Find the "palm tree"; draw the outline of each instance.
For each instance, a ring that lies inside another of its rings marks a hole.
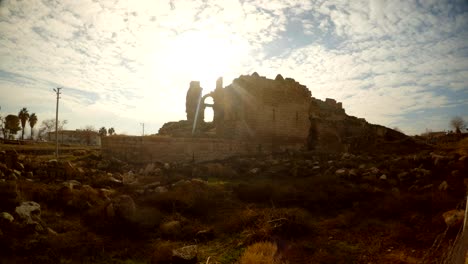
[[[115,134],[115,131],[113,127],[112,127],[108,129],[108,134],[111,135]]]
[[[38,119],[35,113],[32,113],[29,118],[29,122],[31,130],[31,139],[33,139],[33,128],[37,122],[38,120]]]
[[[101,127],[99,130],[99,132],[100,136],[105,137],[103,136],[107,136],[107,129],[105,127]]]
[[[23,141],[24,137],[24,130],[26,123],[26,122],[29,118],[29,114],[27,108],[23,107],[20,111],[18,115],[19,119],[20,119],[22,128],[22,134],[21,138]]]

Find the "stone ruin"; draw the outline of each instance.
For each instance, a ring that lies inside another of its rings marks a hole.
[[[350,151],[368,147],[369,140],[378,138],[390,141],[407,138],[401,133],[381,126],[368,124],[363,118],[352,117],[346,114],[341,102],[328,98],[324,101],[314,98],[308,88],[291,78],[283,78],[279,73],[274,80],[263,77],[255,73],[251,75],[243,75],[233,80],[233,83],[223,88],[222,78],[217,79],[215,91],[202,95],[202,89],[199,82],[191,82],[186,99],[186,106],[187,120],[167,123],[160,129],[159,134],[177,137],[212,137],[282,145],[290,143],[301,143],[306,144],[308,149],[342,151]],[[205,122],[204,115],[206,107],[212,107],[214,114],[213,122]],[[192,133],[197,107],[199,108],[195,133]],[[214,104],[204,103],[207,97],[212,97]]]
[[[408,137],[401,133],[382,126],[369,124],[364,119],[348,116],[341,103],[329,98],[324,101],[314,98],[308,88],[291,78],[283,78],[279,73],[273,81],[254,72],[252,75],[243,75],[233,80],[232,84],[224,87],[222,78],[217,79],[215,90],[204,95],[199,81],[191,81],[186,97],[186,110],[187,120],[166,123],[161,127],[157,136],[147,137],[105,137],[102,146],[103,154],[129,161],[137,159],[142,162],[190,160],[206,160],[229,157],[235,155],[267,153],[291,149],[313,150],[323,152],[346,152],[379,151],[391,146],[411,148],[413,146]],[[205,111],[206,107],[211,107],[214,113],[212,122],[205,122]],[[210,97],[214,103],[205,102]],[[404,144],[393,144],[396,142],[407,142]]]

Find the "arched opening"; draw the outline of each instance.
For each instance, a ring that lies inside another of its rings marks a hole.
[[[204,112],[202,116],[203,116],[203,120],[206,122],[213,122],[214,118],[214,108],[213,110],[214,101],[213,97],[209,94],[206,94],[202,99],[203,108]]]
[[[212,107],[207,107],[206,109],[205,107],[204,120],[206,122],[213,122],[214,118],[214,112]]]

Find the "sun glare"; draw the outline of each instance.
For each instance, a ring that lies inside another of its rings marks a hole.
[[[191,31],[180,34],[167,47],[164,54],[159,54],[158,58],[155,59],[159,61],[158,68],[162,68],[163,72],[171,71],[170,75],[182,76],[194,80],[200,81],[203,88],[211,91],[215,86],[215,79],[224,75],[233,67],[240,64],[243,58],[247,57],[248,49],[245,41],[235,36],[230,36],[226,34],[220,34],[198,31]]]

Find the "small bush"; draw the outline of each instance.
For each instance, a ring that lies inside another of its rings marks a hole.
[[[222,186],[215,185],[215,186],[202,183],[198,184],[193,182],[183,183],[174,187],[167,192],[163,193],[157,193],[143,197],[140,202],[149,206],[154,206],[163,211],[171,213],[175,212],[190,215],[196,217],[203,217],[208,218],[213,216],[216,210],[226,205],[226,193]]]
[[[299,237],[317,233],[314,220],[308,212],[299,208],[266,208],[264,209],[246,209],[236,213],[235,216],[228,217],[229,220],[224,223],[221,227],[221,231],[229,233],[245,231],[246,237],[246,243],[255,242],[271,239],[276,236],[287,237],[285,238]]]
[[[279,260],[275,258],[277,251],[277,245],[270,242],[259,242],[247,247],[247,248],[241,257],[239,263],[242,264],[280,264]]]

